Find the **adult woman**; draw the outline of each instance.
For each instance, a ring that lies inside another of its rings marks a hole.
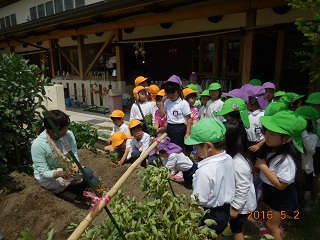
[[[79,172],[76,164],[69,162],[71,158],[68,153],[70,149],[79,161],[78,152],[74,135],[68,128],[70,121],[69,117],[64,113],[59,110],[51,110],[49,113],[52,120],[59,130],[63,138],[59,138],[53,130],[48,121],[44,118],[44,126],[37,132],[41,132],[36,139],[32,142],[31,151],[34,171],[34,175],[42,187],[55,193],[61,193],[67,190],[72,193],[77,194],[82,194],[82,191],[90,185],[84,180],[83,174]],[[92,170],[88,168],[83,168],[94,185],[101,183],[93,174]]]

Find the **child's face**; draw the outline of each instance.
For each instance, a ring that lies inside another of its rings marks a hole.
[[[274,96],[274,89],[270,88],[267,88],[266,87],[264,96],[268,102],[271,102]]]
[[[146,90],[141,90],[140,92],[139,90],[138,96],[139,94],[139,99],[141,102],[145,102],[147,99],[147,94]]]
[[[187,98],[189,99],[187,100],[190,106],[194,106],[194,105],[196,101],[196,96],[192,96]]]
[[[162,158],[168,158],[169,154],[167,152],[163,151],[162,152],[160,149],[159,154]]]
[[[131,132],[132,136],[138,140],[140,140],[142,138],[143,132],[142,127],[136,127],[132,129]]]
[[[143,81],[143,82],[139,84],[139,86],[146,87],[148,87],[148,82],[147,81]]]
[[[120,126],[122,125],[123,121],[123,119],[121,118],[111,118],[114,124],[119,127]]]
[[[197,79],[190,79],[190,83],[193,84],[197,84]]]
[[[290,138],[289,136],[285,136],[281,134],[271,131],[267,129],[266,128],[265,134],[266,144],[271,147],[278,147],[282,145],[284,143]]]
[[[218,91],[220,90],[211,90],[209,91],[211,99],[214,100],[218,100],[220,92]]]
[[[197,154],[200,159],[204,159],[208,157],[209,156],[208,154],[208,150],[206,144],[197,144],[196,146]]]
[[[203,96],[199,99],[201,100],[201,104],[205,106],[206,106],[207,102],[209,101],[209,97],[205,96]]]
[[[179,96],[179,95],[178,91],[173,92],[175,93],[166,93],[166,97],[172,101],[175,101]]]

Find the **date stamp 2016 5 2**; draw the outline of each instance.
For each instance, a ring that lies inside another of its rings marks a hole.
[[[258,220],[262,219],[267,220],[271,220],[274,216],[273,211],[269,210],[270,211],[265,211],[253,210],[255,211],[250,211],[248,212],[249,216],[248,215],[248,220],[255,219],[253,220]],[[294,212],[293,220],[299,220],[300,211],[296,210]],[[283,220],[287,218],[287,212],[285,211],[280,211],[280,218]]]

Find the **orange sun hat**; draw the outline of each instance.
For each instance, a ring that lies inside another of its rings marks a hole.
[[[135,86],[139,86],[142,82],[147,81],[145,80],[149,79],[142,76],[138,76],[135,80]]]

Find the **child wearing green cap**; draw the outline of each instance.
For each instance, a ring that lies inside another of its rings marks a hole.
[[[203,91],[200,95],[201,106],[199,110],[199,119],[202,119],[206,117],[206,111],[207,103],[210,99],[210,94],[208,89],[207,89]]]
[[[222,94],[221,85],[218,83],[215,82],[210,84],[208,89],[209,91],[210,96],[210,100],[207,102],[206,115],[207,118],[216,118],[222,122],[223,118],[221,117],[217,117],[216,114],[217,113],[220,111],[224,103],[221,99],[220,100]]]
[[[202,221],[202,225],[204,225],[204,220],[209,219],[214,219],[218,224],[210,227],[215,230],[218,235],[218,239],[222,239],[222,234],[228,223],[229,218],[230,204],[233,198],[235,191],[235,186],[233,162],[232,158],[224,150],[226,130],[224,126],[219,120],[210,118],[204,118],[195,123],[192,128],[190,136],[185,140],[185,144],[190,145],[195,145],[198,155],[201,160],[198,163],[198,169],[193,176],[193,191],[191,197],[196,201],[196,207],[201,206],[206,210],[210,208],[210,212],[206,213]]]
[[[302,133],[302,137],[303,143],[305,150],[305,154],[302,154],[302,166],[304,173],[304,183],[302,186],[302,197],[304,197],[306,191],[310,191],[310,198],[306,202],[304,208],[305,212],[310,212],[313,210],[315,202],[317,198],[318,192],[315,186],[317,186],[318,177],[314,173],[314,169],[313,156],[316,151],[316,147],[318,139],[317,135],[313,133],[313,124],[317,124],[314,122],[320,117],[320,113],[315,109],[310,106],[305,105],[298,108],[295,112],[296,114],[304,118],[307,122],[307,128]]]
[[[279,225],[287,215],[294,217],[299,214],[298,193],[295,182],[300,179],[302,174],[301,161],[301,155],[299,151],[304,153],[301,135],[307,125],[306,120],[291,111],[282,111],[272,116],[264,116],[260,118],[261,122],[265,129],[266,146],[263,151],[262,158],[257,158],[255,165],[260,171],[260,177],[263,182],[262,187],[264,195],[263,200],[266,206],[266,211],[272,214],[266,220],[266,225],[271,234],[277,240],[283,240]]]

